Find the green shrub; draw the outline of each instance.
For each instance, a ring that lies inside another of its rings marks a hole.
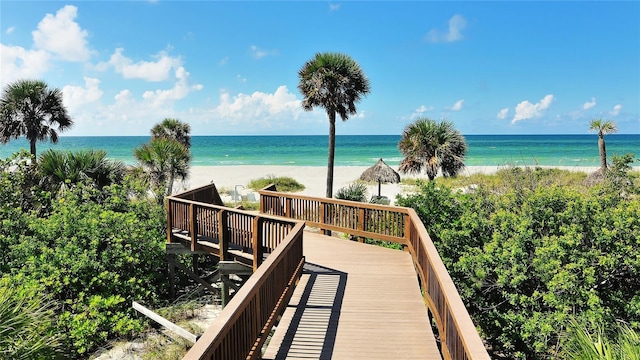
[[[490,190],[482,183],[475,192],[466,194],[452,191],[447,187],[433,182],[421,184],[417,194],[398,197],[397,204],[414,208],[424,223],[460,293],[493,356],[520,359],[543,359],[555,357],[562,328],[569,317],[574,316],[580,321],[600,323],[610,326],[618,319],[625,319],[634,330],[640,328],[640,198],[623,196],[620,191],[602,191],[602,187],[594,187],[546,185],[538,180],[549,175],[542,173],[541,177],[523,170],[513,170],[511,184],[499,192]]]
[[[305,186],[299,183],[294,179],[290,177],[277,177],[274,175],[268,175],[265,177],[251,180],[247,187],[255,190],[260,190],[271,184],[275,184],[278,190],[282,192],[295,192],[304,190]]]
[[[334,197],[338,199],[347,200],[361,202],[367,202],[367,186],[363,183],[359,182],[355,182],[345,187],[339,189]]]

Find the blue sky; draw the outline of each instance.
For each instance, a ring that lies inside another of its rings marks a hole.
[[[76,125],[63,135],[147,135],[152,126],[168,116],[190,123],[193,135],[268,135],[327,134],[329,121],[321,108],[308,113],[301,109],[297,73],[301,66],[318,52],[343,52],[359,63],[371,82],[371,93],[357,104],[358,113],[337,126],[337,134],[401,134],[405,126],[419,117],[452,120],[463,134],[586,134],[590,119],[601,117],[616,122],[620,133],[640,133],[640,2],[545,1],[527,2],[346,1],[342,2],[300,1],[275,2],[229,1],[0,1],[0,85],[24,78],[37,78],[63,90],[65,103]]]

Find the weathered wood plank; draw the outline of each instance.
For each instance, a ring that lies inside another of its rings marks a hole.
[[[172,332],[194,343],[198,340],[199,336],[192,334],[188,331],[181,327],[164,318],[158,314],[140,304],[133,300],[132,305],[134,309],[148,317],[166,328]]]
[[[430,326],[426,307],[423,301],[410,254],[400,251],[305,232],[304,251],[307,261],[306,270],[264,354],[263,359],[325,359],[442,359]]]

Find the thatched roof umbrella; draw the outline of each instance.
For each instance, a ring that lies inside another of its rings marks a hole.
[[[400,175],[383,161],[381,157],[375,165],[371,167],[364,171],[360,177],[361,180],[366,181],[378,181],[378,196],[380,196],[382,183],[400,183]]]

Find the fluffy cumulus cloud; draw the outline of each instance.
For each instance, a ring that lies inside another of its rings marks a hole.
[[[30,50],[17,46],[6,46],[0,43],[0,84],[3,88],[7,84],[22,78],[39,78],[50,69],[50,65],[51,55],[47,52],[43,50]]]
[[[622,109],[622,105],[620,104],[616,104],[618,105],[615,105],[610,113],[611,116],[617,116],[620,112]]]
[[[55,56],[63,60],[78,62],[88,60],[91,54],[88,48],[87,40],[88,32],[80,27],[75,21],[77,14],[77,7],[69,5],[67,5],[57,11],[56,15],[47,14],[38,25],[37,29],[32,32],[34,43],[37,48],[48,51]]]
[[[445,32],[437,29],[433,29],[429,31],[425,37],[426,40],[433,43],[440,42],[453,42],[461,40],[464,38],[462,32],[466,27],[467,23],[465,19],[462,15],[456,14],[449,19],[448,24],[448,28]]]
[[[461,110],[463,106],[464,100],[458,100],[451,108],[452,111],[457,111]]]
[[[526,100],[521,102],[516,106],[514,118],[512,119],[511,124],[515,124],[520,121],[529,119],[534,118],[541,117],[550,106],[554,100],[554,96],[552,94],[548,94],[542,99],[537,103],[534,104]]]
[[[200,90],[204,87],[199,84],[190,85],[189,74],[183,67],[179,67],[175,72],[175,76],[177,80],[173,88],[166,90],[145,91],[142,98],[157,107],[161,107],[170,102],[184,98],[191,92]]]
[[[140,79],[148,81],[163,81],[168,79],[171,75],[173,69],[178,69],[182,64],[181,58],[175,57],[171,57],[163,51],[156,55],[156,61],[141,61],[135,62],[131,59],[123,55],[124,48],[117,48],[111,56],[108,62],[102,62],[96,65],[96,69],[101,70],[105,70],[111,66],[126,79]]]
[[[593,98],[592,96],[591,101],[588,101],[583,104],[583,110],[587,110],[593,108],[595,105],[596,107],[596,100],[594,96]]]
[[[300,102],[294,94],[290,93],[286,86],[279,86],[273,94],[258,92],[249,95],[240,93],[232,98],[226,91],[220,94],[220,103],[215,109],[216,116],[233,119],[235,123],[246,120],[252,122],[267,121],[273,117],[284,114],[293,118],[297,119],[302,110]]]
[[[497,117],[499,119],[504,119],[508,117],[509,109],[510,108],[503,108],[498,112]]]
[[[95,78],[84,77],[85,85],[83,86],[76,86],[70,85],[64,86],[62,90],[63,94],[63,102],[70,112],[74,112],[83,106],[97,101],[102,97],[103,93],[99,87],[100,83],[100,80]]]

